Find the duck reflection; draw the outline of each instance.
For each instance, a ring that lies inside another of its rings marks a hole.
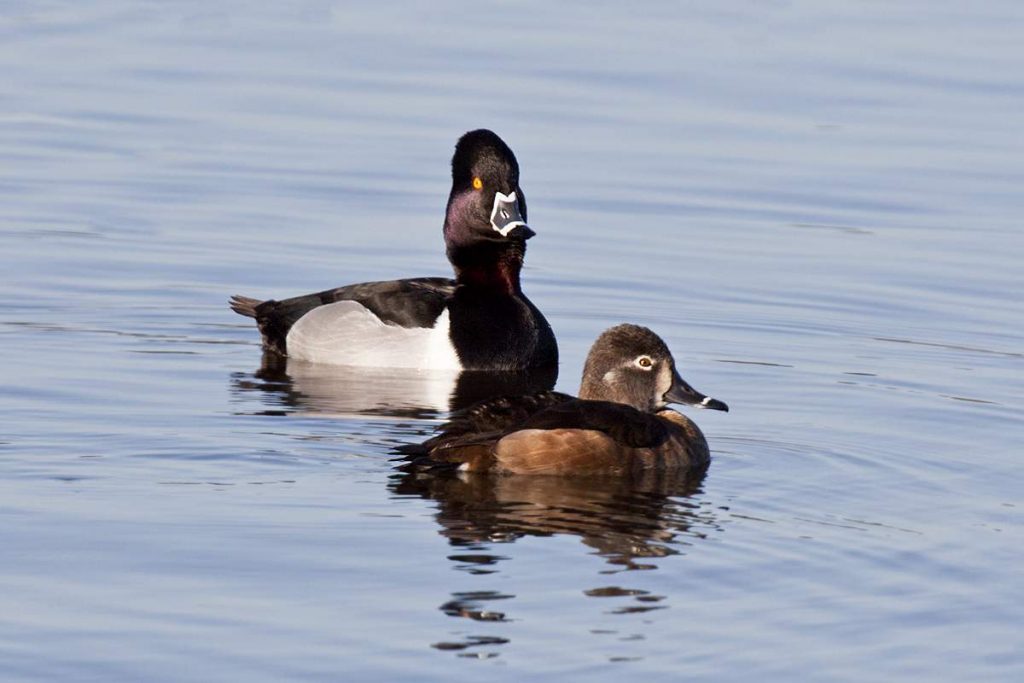
[[[702,536],[715,519],[712,513],[687,497],[699,490],[703,475],[691,476],[677,472],[644,471],[630,477],[590,477],[502,476],[408,472],[396,476],[391,485],[394,494],[419,496],[438,502],[436,518],[441,533],[455,547],[482,550],[490,543],[511,542],[525,536],[574,535],[619,570],[654,569],[643,559],[679,554],[683,536]],[[450,556],[459,568],[473,573],[491,573],[502,557],[483,553],[462,553]]]
[[[232,378],[232,391],[237,396],[258,394],[264,404],[271,406],[260,413],[272,415],[295,412],[326,417],[365,415],[411,419],[434,419],[482,400],[498,396],[526,394],[552,389],[557,379],[557,367],[515,372],[458,371],[338,366],[310,363],[265,352],[259,369],[251,373],[236,373]]]
[[[656,559],[681,554],[696,540],[719,528],[714,512],[707,503],[694,498],[704,476],[650,471],[627,477],[596,477],[498,476],[479,474],[441,474],[412,471],[393,476],[390,488],[396,496],[415,496],[437,502],[436,523],[454,551],[448,557],[456,570],[473,575],[497,574],[514,553],[497,550],[496,545],[513,543],[523,537],[575,536],[595,555],[604,558],[608,566],[601,574],[657,569]],[[438,608],[449,616],[485,623],[507,622],[516,596],[508,591],[468,590],[453,592]],[[664,609],[666,597],[635,588],[604,584],[614,582],[608,579],[579,587],[585,597],[612,599],[609,614],[629,614]],[[431,643],[435,649],[465,652],[464,656],[493,657],[496,653],[477,650],[509,642],[504,632],[468,635],[461,630],[457,638]]]

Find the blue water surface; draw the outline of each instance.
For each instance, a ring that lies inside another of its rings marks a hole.
[[[1021,451],[1024,411],[1024,193],[1024,11],[1018,3],[651,3],[389,3],[374,7],[316,0],[271,7],[236,2],[10,1],[0,6],[0,333],[5,360],[0,396],[0,673],[2,681],[563,680],[1024,680]],[[517,152],[533,229],[523,286],[554,326],[562,354],[558,389],[575,391],[586,350],[600,331],[623,320],[651,326],[671,345],[685,377],[733,410],[695,413],[715,459],[701,487],[507,478],[484,483],[422,482],[396,476],[391,448],[424,438],[448,413],[391,376],[263,367],[255,326],[226,308],[229,294],[279,298],[357,281],[450,273],[440,239],[452,146],[464,130],[494,128]]]

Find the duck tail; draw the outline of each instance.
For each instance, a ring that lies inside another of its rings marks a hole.
[[[434,473],[464,471],[487,471],[494,460],[493,443],[484,440],[466,443],[448,444],[433,447],[428,444],[405,444],[393,448],[393,452],[402,456],[392,460],[398,464],[397,469],[403,472],[429,472]]]
[[[229,305],[233,311],[241,315],[252,318],[256,318],[256,307],[263,302],[256,299],[239,295],[233,295],[230,300]]]

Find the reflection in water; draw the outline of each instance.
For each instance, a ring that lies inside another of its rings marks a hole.
[[[525,536],[546,537],[565,534],[575,536],[611,565],[603,574],[656,569],[657,565],[647,560],[679,554],[692,538],[703,538],[708,529],[719,529],[714,513],[689,497],[698,490],[703,476],[694,477],[679,473],[645,472],[633,477],[590,477],[584,478],[405,473],[394,476],[390,489],[397,495],[423,497],[437,502],[436,520],[441,532],[458,551],[448,556],[456,570],[475,575],[499,573],[508,556],[491,551],[494,543],[512,543]],[[501,591],[477,591],[455,592],[439,607],[445,614],[478,622],[510,622],[507,612],[516,595]],[[608,614],[634,614],[667,608],[666,597],[643,590],[612,585],[583,586],[580,591],[589,598],[631,598],[630,604],[613,607]],[[453,650],[507,643],[507,639],[460,634],[461,640],[432,643],[436,649]]]
[[[395,474],[389,487],[394,494],[436,501],[436,521],[453,550],[447,556],[456,571],[477,577],[500,574],[504,563],[514,554],[496,552],[493,544],[512,543],[521,538],[567,535],[579,538],[589,554],[605,558],[607,575],[658,568],[655,559],[680,554],[686,545],[718,526],[712,510],[692,499],[704,476],[650,471],[629,476],[573,478],[569,477],[468,475],[413,472]],[[537,373],[453,373],[384,368],[358,368],[316,365],[265,354],[261,368],[253,373],[239,373],[232,377],[232,390],[237,398],[251,402],[254,391],[267,408],[266,414],[302,413],[323,416],[381,416],[415,420],[432,420],[483,399],[501,395],[530,393],[554,387],[556,370]],[[438,606],[443,613],[484,629],[505,628],[518,595],[506,590],[483,590],[475,586],[452,592]],[[605,580],[579,586],[581,595],[608,602],[601,615],[643,614],[668,608],[668,597],[635,587],[616,585]],[[487,658],[499,656],[493,648],[510,643],[509,633],[484,633],[462,630],[431,641],[433,649],[453,652],[462,657]],[[596,636],[621,635],[615,630],[591,629]],[[615,638],[617,642],[644,638],[634,633]]]
[[[553,388],[557,378],[557,367],[521,372],[465,372],[395,368],[369,368],[325,365],[284,358],[272,353],[264,353],[261,366],[255,373],[236,373],[232,378],[232,391],[236,396],[259,391],[278,410],[266,410],[263,414],[281,414],[296,412],[328,417],[371,415],[419,419],[431,419],[487,398],[538,392]]]
[[[496,591],[472,591],[470,592],[459,592],[453,593],[453,599],[443,604],[439,609],[449,616],[469,618],[476,621],[506,621],[504,612],[483,609],[480,607],[485,603],[496,600],[504,600],[516,597],[510,594],[503,594]]]

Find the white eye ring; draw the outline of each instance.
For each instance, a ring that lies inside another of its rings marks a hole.
[[[647,371],[651,370],[653,364],[652,359],[648,356],[644,355],[639,357],[635,360],[635,364],[642,369]]]

